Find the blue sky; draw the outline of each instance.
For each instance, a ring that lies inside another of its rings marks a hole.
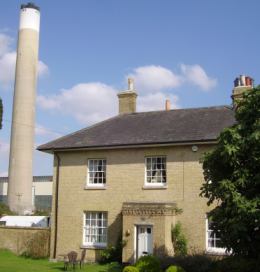
[[[34,2],[41,7],[40,49],[39,57],[40,61],[38,87],[35,146],[114,115],[119,111],[116,94],[127,87],[126,77],[130,76],[134,77],[138,96],[138,110],[142,111],[163,109],[166,97],[170,99],[172,108],[181,108],[231,104],[230,97],[234,78],[241,74],[251,75],[259,85],[260,63],[259,59],[260,37],[259,32],[260,24],[259,19],[260,1],[224,0],[213,1],[199,0],[195,1],[189,0],[130,0],[89,0],[61,1],[39,0]],[[4,105],[4,117],[3,128],[0,132],[0,175],[7,175],[8,159],[16,46],[20,4],[26,1],[2,0],[0,12],[0,92]],[[34,174],[43,175],[52,173],[52,156],[35,151]]]

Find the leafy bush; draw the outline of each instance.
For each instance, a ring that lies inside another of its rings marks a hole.
[[[260,260],[242,258],[240,257],[228,257],[217,261],[215,267],[212,271],[213,272],[227,272],[225,271],[232,272],[246,272],[259,271],[260,264]]]
[[[117,242],[116,246],[108,246],[108,248],[103,250],[101,253],[101,256],[100,263],[104,264],[113,262],[117,262],[121,263],[122,261],[122,250],[123,248],[126,244],[126,242],[119,237],[118,241]]]
[[[27,250],[22,253],[22,256],[27,257],[33,258],[34,259],[38,259],[45,258],[49,257],[49,239],[50,233],[48,232],[36,232],[31,239],[27,242],[26,246]]]
[[[15,215],[15,213],[11,211],[10,211],[9,207],[5,204],[4,203],[0,203],[0,217],[4,215]]]
[[[168,267],[168,269],[164,272],[185,272],[185,270],[179,266],[170,265],[172,266]]]
[[[172,240],[174,251],[175,256],[182,256],[187,255],[187,240],[184,235],[182,229],[181,223],[179,222],[177,222],[174,227],[173,226],[171,231],[172,239]]]
[[[157,272],[161,271],[160,266],[160,261],[157,257],[150,255],[146,256],[143,256],[139,258],[135,265],[138,269],[141,272]]]
[[[162,259],[162,268],[165,269],[171,265],[174,265],[182,267],[186,272],[212,272],[212,268],[214,267],[215,262],[213,259],[206,255],[186,255],[188,256],[183,256],[167,257]]]
[[[33,216],[50,216],[50,212],[45,210],[35,210],[33,214]]]
[[[123,270],[123,272],[139,272],[138,268],[137,268],[134,266],[126,266]]]

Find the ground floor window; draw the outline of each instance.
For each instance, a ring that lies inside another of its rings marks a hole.
[[[107,212],[85,212],[84,215],[84,242],[83,240],[84,245],[91,246],[106,246],[107,244]]]
[[[218,253],[222,254],[226,252],[226,249],[222,247],[221,246],[221,240],[219,232],[213,231],[212,227],[213,221],[208,218],[206,220],[206,248],[207,252]]]

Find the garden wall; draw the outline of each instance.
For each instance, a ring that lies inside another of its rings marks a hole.
[[[14,227],[0,226],[0,248],[4,249],[8,249],[15,253],[19,255],[25,252],[31,252],[32,250],[39,251],[45,256],[49,256],[50,238],[50,228],[20,227]]]

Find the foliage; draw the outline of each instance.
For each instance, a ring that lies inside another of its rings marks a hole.
[[[36,259],[24,258],[16,255],[9,251],[5,250],[0,250],[0,271],[3,272],[59,272],[63,271],[64,266],[63,262],[51,262],[47,259]],[[91,264],[85,264],[80,271],[77,267],[76,271],[97,272],[121,272],[122,270],[117,263],[107,265]]]
[[[218,260],[215,265],[214,269],[212,269],[212,272],[227,272],[225,271],[232,272],[246,272],[259,271],[260,260],[258,260],[258,263],[255,259],[236,257],[228,257],[221,260]]]
[[[198,254],[196,255],[177,256],[171,257],[166,257],[161,260],[162,264],[162,268],[165,269],[171,265],[174,265],[182,267],[186,272],[211,272],[214,265],[214,260],[207,255],[200,255]]]
[[[139,272],[138,268],[137,268],[134,266],[126,266],[123,270],[123,272]]]
[[[102,250],[101,255],[100,263],[104,264],[106,263],[117,262],[121,263],[122,261],[122,250],[126,244],[126,241],[121,239],[123,238],[120,236],[117,241],[117,242],[116,246],[108,246],[106,249]]]
[[[0,217],[4,215],[15,215],[15,213],[11,211],[10,211],[9,207],[5,204],[4,203],[0,203]]]
[[[176,226],[172,226],[171,233],[173,246],[174,248],[174,252],[176,256],[188,255],[187,254],[187,240],[183,233],[182,227],[180,222],[178,222],[174,225]]]
[[[50,237],[48,236],[50,235],[49,232],[36,232],[31,239],[27,242],[26,246],[27,250],[21,254],[23,255],[21,256],[28,257],[29,257],[33,259],[38,259],[45,258],[49,257],[49,241]]]
[[[185,272],[185,270],[179,266],[172,265],[169,267],[168,268],[165,272]]]
[[[2,127],[2,123],[3,109],[2,99],[0,97],[0,130]]]
[[[33,214],[33,216],[50,216],[50,212],[49,211],[41,210],[35,210]]]
[[[146,255],[148,256],[143,256],[139,258],[135,265],[138,269],[141,272],[159,272],[160,270],[160,261],[157,257],[150,255]]]
[[[260,113],[260,85],[246,93],[236,109],[236,117],[237,123],[231,127],[224,130],[219,137],[218,142],[215,148],[204,156],[203,163],[205,182],[201,189],[201,196],[208,198],[208,206],[217,201],[217,207],[212,210],[209,215],[214,223],[212,227],[214,231],[219,231],[223,247],[230,251],[235,255],[245,256],[259,258],[260,248],[260,233],[259,229],[260,215]]]

